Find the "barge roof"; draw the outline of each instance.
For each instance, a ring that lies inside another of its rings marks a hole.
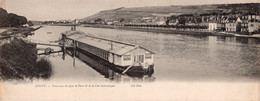
[[[123,55],[129,52],[138,48],[144,49],[145,50],[153,54],[155,54],[155,53],[145,48],[138,45],[127,43],[119,41],[112,40],[103,38],[96,37],[90,34],[87,34],[83,32],[79,31],[69,31],[62,33],[62,34],[66,36],[66,38],[73,40],[90,45],[97,48],[104,50],[108,52],[113,53],[117,55]]]

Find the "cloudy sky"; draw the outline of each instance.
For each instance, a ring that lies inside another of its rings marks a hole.
[[[25,16],[30,20],[51,20],[72,19],[78,19],[86,17],[94,14],[99,12],[100,11],[104,10],[117,8],[122,7],[133,7],[154,6],[159,6],[180,5],[188,5],[209,4],[213,4],[234,3],[241,3],[260,2],[259,0],[0,0],[0,6],[7,10],[10,13],[14,13]]]

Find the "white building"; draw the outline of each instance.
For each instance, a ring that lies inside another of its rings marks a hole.
[[[260,22],[248,22],[248,32],[253,33],[259,33],[260,27]]]

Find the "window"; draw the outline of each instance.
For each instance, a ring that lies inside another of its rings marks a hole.
[[[131,59],[131,55],[123,55],[124,61],[132,60]]]
[[[109,58],[108,54],[109,56],[108,52],[104,52],[104,59],[108,60],[108,56]]]
[[[252,24],[250,24],[250,27],[254,27],[254,25]]]
[[[143,63],[144,61],[144,55],[137,55],[135,56],[134,57],[134,62],[138,62]]]
[[[152,57],[152,55],[150,54],[145,54],[145,59],[151,59]]]

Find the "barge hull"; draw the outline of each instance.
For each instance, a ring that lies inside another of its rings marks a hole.
[[[86,51],[82,49],[78,48],[76,48],[76,52],[77,51],[75,55],[77,56],[75,57],[79,57],[79,53],[77,52],[79,52],[91,58],[95,61],[103,65],[116,72],[121,74],[128,66],[119,66],[109,62],[101,58]],[[146,69],[145,69],[140,66],[132,66],[126,73],[127,75],[137,77],[141,77],[145,75],[151,76],[154,72],[154,65],[148,65],[150,66]],[[73,52],[73,49],[69,49],[67,50]]]

